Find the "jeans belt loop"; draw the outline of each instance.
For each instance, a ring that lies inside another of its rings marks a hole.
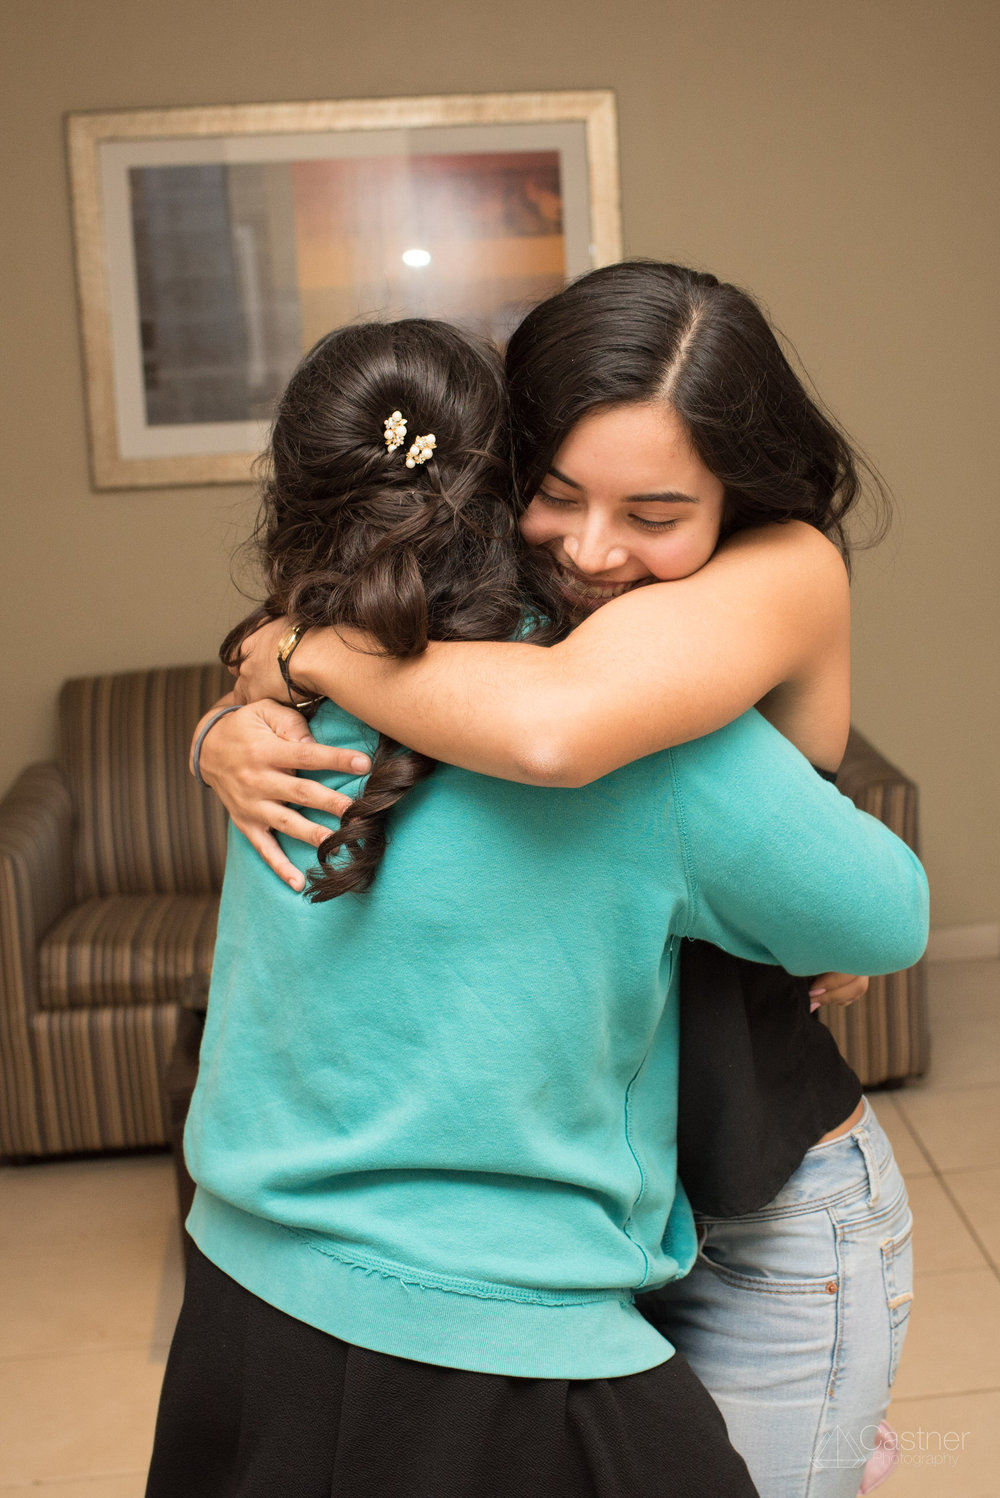
[[[868,1128],[862,1127],[855,1131],[854,1137],[864,1160],[869,1184],[869,1205],[873,1206],[878,1202],[880,1186],[880,1173]]]

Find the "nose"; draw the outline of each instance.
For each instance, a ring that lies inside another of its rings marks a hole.
[[[563,546],[567,555],[580,572],[595,574],[605,573],[626,564],[629,554],[627,548],[614,543],[606,528],[597,518],[587,517],[579,527],[563,536]]]

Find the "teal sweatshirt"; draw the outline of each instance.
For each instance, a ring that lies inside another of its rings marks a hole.
[[[687,1272],[696,1251],[692,1216],[675,1176],[678,942],[687,935],[804,975],[833,970],[875,974],[912,965],[925,945],[926,882],[915,856],[881,824],[857,811],[754,711],[712,736],[641,760],[583,789],[536,789],[441,766],[391,814],[391,843],[371,891],[315,906],[278,881],[238,832],[231,831],[205,1037],[186,1136],[187,1161],[198,1188],[188,1227],[204,1254],[263,1301],[350,1343],[405,1358],[489,1373],[558,1378],[617,1377],[662,1363],[673,1349],[635,1310],[633,1296]],[[372,731],[330,703],[311,725],[322,743],[371,749]],[[285,849],[303,870],[312,863],[310,848],[288,841]],[[327,782],[356,795],[358,780],[332,774]]]

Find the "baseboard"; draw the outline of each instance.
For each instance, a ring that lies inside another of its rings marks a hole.
[[[931,931],[926,955],[929,961],[947,961],[1000,958],[1000,923],[979,924],[936,928]]]

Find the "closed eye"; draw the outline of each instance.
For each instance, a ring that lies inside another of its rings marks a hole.
[[[679,522],[677,518],[660,521],[649,520],[633,514],[630,518],[644,530],[655,531],[664,531],[669,530],[677,526]]]

